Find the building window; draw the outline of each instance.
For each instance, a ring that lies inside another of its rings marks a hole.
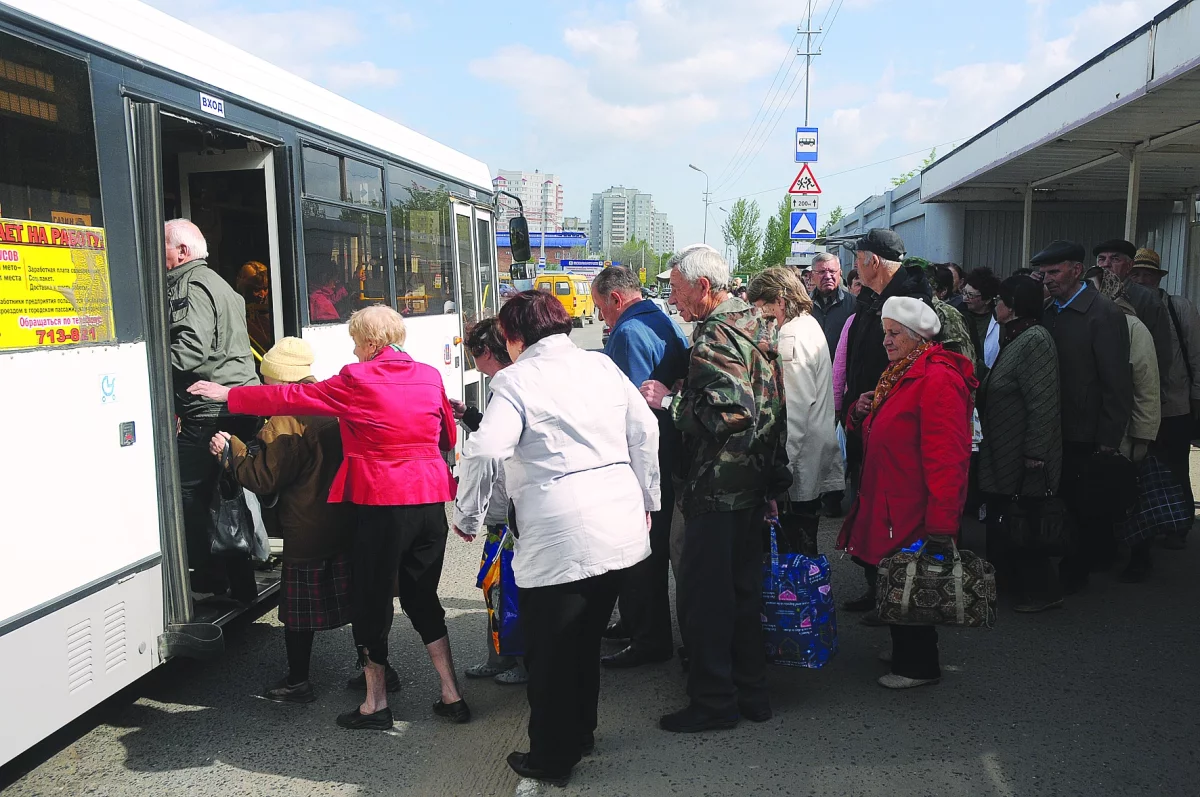
[[[111,341],[115,338],[105,230],[101,202],[89,71],[85,62],[5,33],[0,33],[0,144],[7,156],[0,160],[0,295],[6,299],[0,307],[0,350],[53,347]]]

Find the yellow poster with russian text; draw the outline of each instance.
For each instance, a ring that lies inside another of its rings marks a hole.
[[[105,234],[104,228],[0,218],[0,350],[31,348],[112,341],[115,337]]]

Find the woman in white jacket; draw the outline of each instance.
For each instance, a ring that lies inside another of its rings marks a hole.
[[[508,763],[519,775],[563,785],[573,767],[593,747],[598,697],[601,636],[610,617],[626,570],[649,556],[649,512],[659,510],[658,425],[641,394],[607,356],[579,349],[569,338],[572,322],[557,297],[530,290],[508,300],[497,317],[514,363],[495,376],[483,420],[464,448],[455,518],[455,533],[472,540],[482,526],[496,470],[503,466],[515,516],[516,542],[513,563],[529,674],[530,752],[509,754]]]
[[[765,270],[752,280],[748,289],[748,299],[765,315],[774,316],[779,324],[778,346],[785,391],[787,422],[786,448],[793,479],[789,493],[790,507],[780,513],[780,525],[783,536],[780,545],[807,555],[816,555],[816,538],[821,494],[844,489],[844,473],[836,432],[831,361],[826,337],[820,325],[811,315],[812,302],[797,276],[789,268],[776,267]]]

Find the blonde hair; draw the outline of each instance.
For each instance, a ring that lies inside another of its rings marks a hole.
[[[782,298],[784,305],[784,314],[789,320],[803,314],[811,313],[813,303],[800,279],[794,274],[792,269],[784,267],[773,267],[765,270],[752,279],[747,289],[747,301],[753,303],[759,300],[770,303]]]
[[[349,319],[349,333],[356,343],[381,348],[391,345],[403,346],[406,339],[406,327],[402,316],[390,307],[380,304],[363,308],[352,313]]]

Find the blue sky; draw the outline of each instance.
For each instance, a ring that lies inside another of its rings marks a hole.
[[[563,180],[567,215],[587,216],[591,194],[617,184],[653,193],[657,209],[669,213],[679,247],[702,238],[704,178],[687,167],[692,162],[709,172],[714,187],[707,240],[718,243],[724,208],[741,195],[758,200],[768,215],[797,171],[791,151],[794,128],[803,122],[803,95],[791,42],[806,13],[804,0],[633,0],[625,2],[526,0],[517,3],[260,0],[253,4],[231,0],[152,0],[152,4],[391,118],[499,168],[559,173]],[[890,187],[890,177],[917,166],[932,147],[966,139],[1170,5],[1163,0],[814,0],[814,28],[824,21],[823,54],[813,62],[810,123],[821,128],[821,154],[815,170],[823,189],[822,216],[837,204],[848,208]],[[768,92],[779,74],[790,91]]]

